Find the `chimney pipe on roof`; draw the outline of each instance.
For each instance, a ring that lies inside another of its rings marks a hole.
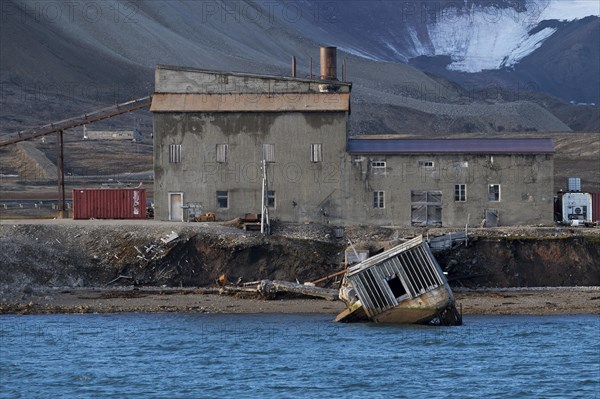
[[[296,57],[294,56],[292,56],[292,77],[296,78]]]
[[[325,46],[320,48],[320,79],[322,80],[337,81],[337,48],[332,46]]]

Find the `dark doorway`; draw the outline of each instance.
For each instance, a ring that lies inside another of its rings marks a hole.
[[[394,275],[394,277],[387,280],[387,282],[395,298],[399,298],[407,293],[402,283],[398,277],[398,276]]]

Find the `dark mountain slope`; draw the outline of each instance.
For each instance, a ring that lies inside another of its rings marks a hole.
[[[600,17],[589,17],[567,24],[560,28],[556,34],[552,36],[536,51],[516,65],[515,71],[523,81],[531,81],[548,93],[569,100],[579,102],[594,103],[600,106]]]
[[[307,76],[310,56],[314,61],[313,73],[318,72],[318,45],[333,44],[348,51],[339,53],[339,59],[348,59],[348,79],[354,82],[352,124],[359,127],[357,133],[422,132],[431,129],[437,132],[475,129],[482,132],[494,131],[499,124],[506,130],[568,131],[568,127],[549,112],[538,105],[522,101],[497,105],[495,98],[475,98],[466,90],[444,79],[428,75],[410,66],[388,62],[370,60],[352,55],[356,39],[368,44],[382,32],[394,33],[398,21],[397,2],[325,2],[311,1],[266,3],[246,1],[224,2],[201,2],[180,0],[162,1],[119,2],[115,0],[93,3],[101,10],[93,21],[78,9],[70,16],[68,0],[45,3],[34,0],[5,0],[2,10],[0,61],[1,99],[0,131],[9,131],[59,119],[122,100],[149,94],[153,91],[153,69],[157,63],[271,74],[289,74],[290,55],[298,56],[299,76]],[[44,4],[53,4],[63,11],[59,17],[51,18],[43,12]],[[40,16],[32,11],[42,6]],[[382,24],[390,18],[396,23]]]

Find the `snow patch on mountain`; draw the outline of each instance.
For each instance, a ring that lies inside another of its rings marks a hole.
[[[428,29],[432,44],[435,50],[434,55],[445,55],[450,56],[453,62],[446,67],[450,70],[473,73],[513,66],[542,45],[544,41],[557,31],[552,28],[546,28],[530,36],[529,32],[537,25],[538,21],[534,21],[531,14],[520,13],[498,12],[498,9],[487,7],[474,7],[470,12],[461,13],[456,9],[456,17],[449,23],[443,21],[436,23],[429,24]]]
[[[370,59],[389,60],[406,62],[413,58],[423,56],[448,56],[451,60],[447,70],[472,73],[513,67],[526,57],[542,46],[545,41],[557,32],[557,28],[540,25],[543,21],[553,20],[570,21],[592,15],[600,15],[600,0],[527,0],[523,9],[508,7],[503,8],[491,1],[472,2],[450,2],[447,7],[440,8],[433,19],[429,14],[413,20],[409,19],[398,25],[391,31],[381,35],[376,42],[384,51],[369,51],[366,47],[349,45],[344,50],[355,55]]]
[[[540,17],[540,21],[554,19],[564,21],[570,21],[592,15],[596,16],[600,16],[600,2],[597,0],[551,0],[542,11]]]
[[[532,0],[527,3],[527,10],[521,13],[513,9],[500,9],[495,7],[472,5],[470,9],[464,10],[448,8],[445,17],[428,24],[427,28],[434,52],[428,51],[425,45],[415,43],[414,50],[423,51],[419,55],[437,56],[442,55],[451,56],[452,62],[446,67],[450,70],[473,73],[513,66],[540,47],[544,41],[556,33],[557,29],[548,27],[530,35],[531,30],[541,22],[548,19],[572,20],[591,15],[599,15],[600,2],[593,0],[552,0],[548,1]],[[413,32],[409,32],[411,39],[415,40],[416,36]]]
[[[546,39],[556,32],[557,28],[545,28],[531,36],[525,37],[523,41],[518,44],[507,57],[501,65],[503,67],[512,67],[518,63],[522,59],[540,47]]]

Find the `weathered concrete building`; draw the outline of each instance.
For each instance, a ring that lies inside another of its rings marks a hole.
[[[351,83],[337,81],[334,53],[326,52],[322,64],[320,80],[220,72],[178,67],[158,66],[156,70],[156,90],[151,108],[154,120],[155,218],[161,220],[184,220],[190,209],[215,212],[220,220],[234,219],[248,213],[261,213],[263,197],[263,160],[268,182],[264,198],[271,218],[295,222],[315,221],[336,224],[362,224],[440,226],[463,226],[468,222],[478,225],[485,217],[488,225],[537,224],[551,223],[553,215],[553,145],[550,139],[521,139],[401,140],[386,136],[348,137],[347,123],[350,112]]]
[[[355,210],[355,214],[367,215],[366,219],[376,224],[390,223],[401,225],[424,226],[464,226],[468,223],[478,224],[485,219],[487,226],[552,223],[553,201],[553,158],[554,148],[551,139],[407,139],[382,138],[362,136],[348,139],[348,153],[352,156],[351,181],[356,190],[356,204],[362,204],[362,211]]]
[[[343,168],[347,167],[345,147],[351,85],[339,82],[218,72],[159,66],[156,70],[156,89],[151,110],[154,114],[155,218],[165,220],[180,220],[185,217],[182,207],[199,205],[204,211],[215,211],[220,219],[236,218],[249,212],[260,213],[262,198],[262,161],[265,160],[269,184],[268,192],[270,216],[284,220],[316,220],[324,204],[341,199]]]

